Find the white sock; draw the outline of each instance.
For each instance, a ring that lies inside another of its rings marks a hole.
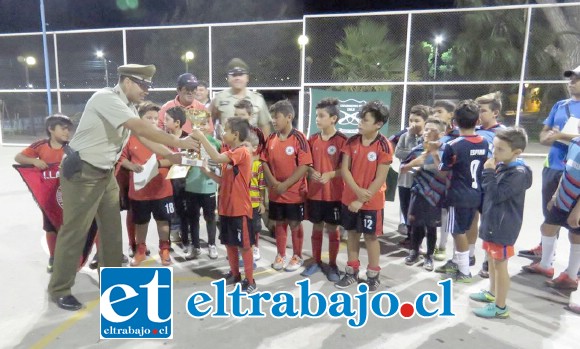
[[[484,262],[488,262],[488,255],[486,252],[484,255]]]
[[[469,257],[474,257],[475,251],[475,244],[469,244]]]
[[[552,267],[554,254],[556,247],[557,236],[550,237],[542,235],[541,239],[542,247],[542,257],[539,265],[543,268],[548,269]]]
[[[469,253],[470,252],[467,251],[463,252],[456,252],[455,255],[457,259],[457,263],[459,271],[463,274],[468,275],[470,274],[469,267]]]
[[[580,244],[571,244],[570,251],[570,253],[568,265],[567,272],[569,276],[572,280],[576,280],[578,278],[577,275],[580,268]]]

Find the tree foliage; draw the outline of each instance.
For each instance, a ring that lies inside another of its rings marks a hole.
[[[344,28],[344,38],[336,44],[337,55],[332,62],[332,74],[335,79],[342,82],[364,82],[387,81],[402,81],[404,77],[405,47],[404,43],[395,42],[389,38],[391,33],[388,25],[368,19],[362,19],[355,25],[350,25]],[[361,90],[360,88],[350,87],[354,90]]]

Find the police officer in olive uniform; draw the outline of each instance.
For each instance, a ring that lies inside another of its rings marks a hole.
[[[214,120],[214,125],[217,119],[223,127],[227,119],[234,116],[234,106],[239,100],[246,99],[252,103],[254,110],[250,123],[253,125],[261,128],[266,138],[270,132],[271,117],[265,101],[261,94],[248,90],[247,85],[249,81],[249,69],[245,62],[238,58],[233,58],[228,65],[228,83],[230,88],[218,93],[212,101],[211,106],[211,113]]]
[[[151,79],[156,70],[154,65],[129,64],[118,67],[119,79],[118,84],[113,88],[105,88],[94,93],[87,103],[74,136],[65,150],[65,156],[61,164],[60,177],[63,205],[63,224],[59,230],[54,259],[53,271],[48,288],[50,299],[64,310],[79,310],[83,306],[71,293],[71,289],[74,284],[79,261],[91,222],[96,218],[100,236],[98,249],[100,266],[111,267],[120,267],[122,263],[122,229],[119,205],[119,189],[114,174],[115,165],[132,131],[151,150],[175,163],[181,163],[181,156],[162,145],[185,149],[199,149],[198,143],[190,137],[180,139],[155,127],[148,122],[139,118],[135,105],[145,99],[151,86]]]

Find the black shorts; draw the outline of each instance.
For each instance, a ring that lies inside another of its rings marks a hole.
[[[43,230],[46,232],[57,232],[57,230],[51,222],[48,217],[44,212],[42,212],[43,218]]]
[[[580,234],[580,228],[572,228],[568,225],[567,221],[569,213],[557,207],[553,206],[551,210],[549,210],[544,222],[546,224],[561,226],[567,229],[572,233],[576,234]]]
[[[165,221],[170,222],[171,218],[175,211],[173,200],[171,196],[163,199],[138,201],[136,200],[131,200],[130,205],[133,212],[133,224],[145,224],[149,223],[152,214],[156,221]]]
[[[342,205],[340,201],[330,201],[308,200],[307,205],[308,220],[314,224],[318,224],[323,222],[332,225],[339,225],[341,221],[341,205]]]
[[[246,216],[241,216],[233,217],[220,215],[220,240],[222,244],[230,246],[238,246],[244,248],[248,248],[255,244],[255,235],[252,230],[251,219]]]
[[[253,216],[251,222],[252,230],[254,234],[261,232],[262,228],[262,218],[260,213],[259,212],[259,207],[255,207],[257,208],[253,208]]]
[[[293,221],[304,221],[304,203],[289,204],[270,201],[269,204],[269,219],[277,221],[286,221],[284,220]]]
[[[431,205],[421,194],[412,193],[410,201],[409,210],[407,216],[409,225],[414,226],[418,226],[437,227],[441,226],[441,208]]]
[[[479,208],[469,208],[449,206],[448,211],[448,216],[447,225],[446,231],[452,234],[465,234],[470,228],[476,212]]]
[[[551,169],[551,168],[544,167],[542,171],[542,208],[545,219],[548,219],[549,211],[547,207],[548,203],[556,192],[561,178],[563,173],[563,171]]]
[[[351,212],[346,205],[342,204],[341,221],[345,230],[351,231],[355,231],[359,233],[369,234],[373,234],[380,237],[383,233],[383,222],[384,210],[359,210],[359,212]]]

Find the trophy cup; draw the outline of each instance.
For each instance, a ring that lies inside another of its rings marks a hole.
[[[201,124],[208,122],[210,115],[206,110],[194,109],[185,109],[186,118],[191,122],[193,129],[200,129]],[[188,151],[187,155],[182,158],[182,165],[195,166],[199,167],[203,166],[203,158],[208,156],[207,155],[202,147],[199,152],[193,151]]]

